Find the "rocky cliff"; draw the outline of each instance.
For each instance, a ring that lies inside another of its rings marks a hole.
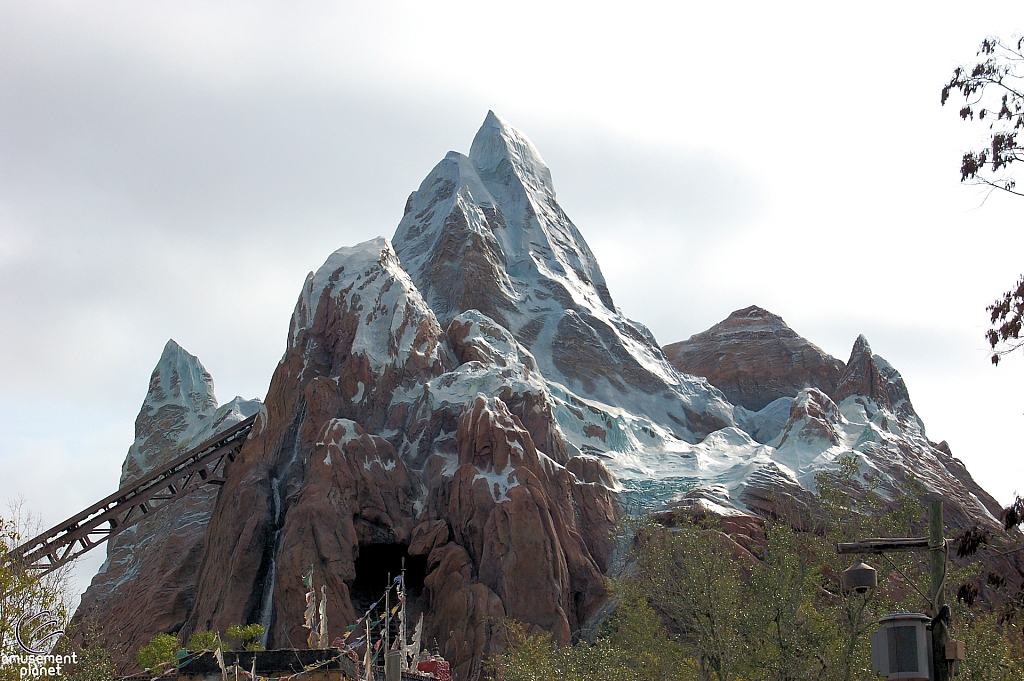
[[[526,136],[490,112],[466,155],[450,151],[412,194],[394,236],[339,249],[305,280],[291,318],[284,354],[273,375],[260,417],[215,499],[207,491],[110,545],[109,561],[93,583],[80,615],[109,620],[125,637],[126,659],[154,631],[225,630],[231,623],[263,623],[268,646],[303,647],[304,574],[313,565],[314,581],[327,587],[331,639],[355,623],[405,565],[412,616],[425,615],[424,641],[441,649],[461,681],[479,678],[480,660],[503,645],[500,620],[510,616],[567,643],[589,626],[605,599],[604,575],[612,561],[612,533],[622,506],[631,512],[683,503],[728,516],[737,528],[755,528],[751,514],[773,515],[779,502],[812,505],[815,477],[853,456],[861,478],[891,497],[909,493],[915,483],[947,499],[953,525],[994,524],[998,507],[943,444],[929,442],[900,374],[858,337],[846,364],[829,356],[790,329],[780,317],[757,307],[740,310],[707,331],[661,350],[650,331],[620,314],[587,242],[556,202],[551,173]],[[170,344],[153,378],[123,481],[162,462],[197,433],[252,412],[256,405],[216,409],[211,383],[198,362]]]
[[[687,340],[665,346],[664,351],[670,362],[681,372],[704,377],[723,392],[732,403],[755,412],[781,397],[793,397],[804,387],[814,387],[829,395],[835,392],[844,369],[842,362],[826,353],[796,333],[778,316],[755,305],[734,312],[721,322]]]
[[[841,457],[853,456],[859,464],[861,480],[890,498],[911,494],[918,483],[928,492],[940,494],[947,501],[947,518],[955,528],[977,523],[996,529],[1000,506],[977,484],[960,461],[953,457],[946,443],[936,444],[927,438],[924,424],[912,406],[908,389],[898,371],[873,351],[864,335],[856,338],[846,364],[834,359],[791,330],[780,317],[755,306],[732,313],[727,319],[688,340],[666,346],[666,353],[678,366],[699,370],[726,393],[752,408],[763,405],[759,411],[737,407],[737,421],[744,434],[703,451],[720,462],[732,459],[734,465],[717,471],[710,467],[703,484],[719,486],[715,503],[766,515],[775,514],[773,499],[794,499],[815,488],[815,475],[834,466]],[[691,499],[700,500],[704,493],[692,493]]]
[[[601,605],[616,511],[611,476],[597,459],[570,460],[534,358],[505,328],[476,310],[451,317],[445,332],[384,238],[337,251],[308,281],[293,314],[288,347],[268,390],[265,414],[231,468],[209,528],[194,608],[187,629],[224,630],[231,622],[262,622],[268,629],[267,645],[287,647],[304,641],[302,576],[309,564],[328,584],[328,620],[342,625],[355,622],[388,571],[397,574],[402,557],[417,568],[410,578],[413,612],[426,612],[425,641],[436,640],[461,677],[468,678],[499,639],[496,626],[505,615],[553,632],[566,643]]]
[[[145,519],[108,541],[107,558],[84,595],[74,618],[77,625],[94,627],[124,672],[132,667],[134,651],[158,633],[180,629],[193,605],[196,576],[203,551],[205,530],[216,501],[217,489],[207,485]],[[148,391],[136,421],[135,439],[125,460],[119,487],[125,486],[219,432],[259,411],[260,401],[236,398],[218,408],[212,378],[197,358],[169,340],[151,376]]]
[[[581,398],[637,413],[666,429],[671,436],[693,442],[733,422],[731,405],[707,381],[675,371],[647,328],[624,317],[616,308],[598,264],[582,235],[557,203],[551,173],[533,144],[521,133],[491,111],[473,141],[468,156],[452,151],[438,163],[408,200],[404,215],[394,235],[394,246],[403,265],[442,324],[461,312],[474,308],[493,319],[533,353],[544,377],[573,395],[565,401]]]

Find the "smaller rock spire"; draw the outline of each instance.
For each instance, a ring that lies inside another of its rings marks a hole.
[[[879,407],[891,408],[886,383],[873,356],[870,345],[864,335],[859,335],[853,346],[849,360],[834,395],[834,399],[837,404],[847,397],[855,395],[871,398]]]
[[[217,401],[212,377],[197,357],[187,352],[174,339],[169,339],[165,345],[160,358],[151,375],[148,392],[142,410],[152,415],[164,405],[169,404],[184,407],[192,412],[203,414],[217,409]]]

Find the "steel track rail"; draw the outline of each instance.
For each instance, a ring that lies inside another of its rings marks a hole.
[[[233,460],[250,433],[258,415],[254,415],[215,435],[177,458],[161,469],[154,471],[77,514],[8,552],[2,562],[45,575],[113,537],[162,508],[173,503],[204,484],[224,484],[226,464]]]

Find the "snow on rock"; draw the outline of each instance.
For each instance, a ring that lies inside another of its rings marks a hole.
[[[100,635],[106,637],[107,647],[123,672],[134,663],[133,651],[159,632],[176,630],[184,620],[192,603],[205,532],[215,504],[217,487],[203,485],[169,507],[145,518],[106,543],[107,559],[85,593],[74,617],[77,625],[89,621],[99,625]],[[218,407],[213,380],[199,360],[169,339],[152,374],[146,396],[136,420],[136,437],[123,464],[120,486],[124,486],[166,464],[201,442],[260,411],[262,402],[238,397]],[[139,607],[145,607],[151,616],[138,618]]]
[[[750,411],[741,406],[736,407],[735,413],[738,426],[747,432],[758,442],[767,443],[777,438],[782,432],[787,424],[794,399],[793,397],[779,397],[768,404],[760,410],[755,412]]]
[[[352,591],[357,559],[366,546],[385,544],[416,546],[432,567],[418,608],[429,606],[425,634],[446,641],[445,655],[464,673],[491,650],[493,620],[506,615],[553,630],[565,641],[598,608],[604,596],[603,578],[612,550],[610,532],[617,518],[613,475],[596,459],[568,467],[570,450],[554,415],[553,401],[535,356],[511,332],[481,310],[470,309],[445,317],[445,331],[384,238],[336,251],[320,269],[308,277],[296,305],[288,345],[267,392],[265,423],[241,450],[212,519],[188,629],[224,626],[248,618],[246,602],[261,603],[260,619],[269,623],[268,645],[301,638],[301,613],[293,612],[302,574],[310,563],[329,577],[330,621],[352,623],[362,605]],[[536,585],[546,598],[524,600],[513,587],[525,581]],[[442,545],[419,546],[428,527]]]
[[[725,320],[686,340],[665,346],[664,350],[668,358],[677,369],[683,372],[705,377],[735,404],[754,412],[762,409],[775,400],[785,397],[793,397],[804,387],[814,387],[829,395],[834,392],[844,369],[843,362],[827,354],[791,329],[781,317],[756,305],[732,312]]]
[[[507,330],[533,354],[544,377],[569,393],[642,416],[677,436],[693,443],[714,429],[733,424],[732,406],[703,379],[682,375],[672,367],[646,328],[623,317],[615,307],[597,261],[579,231],[557,203],[549,169],[525,135],[491,112],[475,137],[468,157],[452,151],[434,168],[412,195],[393,239],[402,263],[443,325],[466,310],[476,309]]]
[[[575,475],[538,452],[529,433],[500,399],[478,395],[458,419],[459,467],[454,476],[445,514],[455,539],[476,567],[480,585],[498,596],[503,615],[550,630],[558,642],[565,644],[602,602],[605,594],[602,571],[606,569],[611,547],[600,533],[610,531],[615,521],[610,491],[602,484],[581,484]],[[440,621],[456,624],[459,637],[468,628],[463,605],[471,594],[463,592],[462,597],[448,600]],[[462,591],[465,580],[452,571],[440,572],[428,579],[428,588],[442,594],[449,590]],[[528,593],[521,587],[529,583]]]
[[[222,630],[235,621],[265,621],[270,646],[301,639],[302,576],[311,564],[327,583],[329,621],[352,624],[366,605],[356,592],[357,560],[369,546],[402,545],[428,565],[423,593],[414,605],[426,611],[425,636],[438,639],[458,678],[467,678],[502,640],[496,623],[508,616],[546,631],[564,645],[602,607],[620,506],[631,512],[681,506],[720,516],[753,547],[766,517],[810,508],[819,474],[835,470],[843,457],[855,457],[861,482],[893,500],[918,484],[945,497],[954,527],[980,517],[992,526],[999,508],[943,443],[930,442],[900,374],[859,337],[846,364],[825,354],[767,310],[750,306],[686,342],[666,346],[674,367],[645,326],[626,319],[615,306],[597,262],[579,231],[558,205],[549,169],[526,136],[490,112],[466,155],[450,151],[410,197],[392,243],[382,237],[336,251],[302,284],[283,353],[263,404],[238,399],[218,409],[211,379],[198,360],[169,342],[154,373],[122,478],[132,480],[205,435],[259,410],[260,418],[231,468],[212,513],[213,492],[182,504],[170,523],[160,541],[143,525],[111,544],[108,565],[95,580],[82,611],[109,618],[128,634],[125,660],[155,631]],[[114,587],[142,609],[109,598]]]
[[[865,473],[884,471],[893,495],[906,488],[912,460],[932,461],[924,431],[897,371],[872,353],[865,339],[858,339],[848,364],[830,356],[789,328],[781,318],[755,305],[733,313],[727,320],[685,342],[666,346],[673,367],[645,327],[625,319],[616,309],[600,269],[585,240],[557,203],[550,171],[527,137],[492,112],[476,135],[468,156],[451,151],[412,193],[394,237],[396,253],[442,325],[468,312],[490,320],[489,339],[477,331],[458,367],[406,396],[430,412],[445,404],[450,411],[477,390],[489,396],[529,394],[552,411],[568,454],[598,457],[623,486],[627,500],[648,508],[707,485],[716,485],[742,510],[745,498],[762,508],[763,500],[753,491],[774,480],[786,493],[813,488],[817,474],[836,466],[841,455],[862,456]],[[446,460],[444,471],[453,473],[449,434],[429,445]],[[938,472],[935,484],[957,485]],[[741,405],[733,408],[718,387]],[[448,331],[457,334],[468,317]],[[884,461],[899,460],[898,471]],[[902,450],[920,451],[917,459]],[[422,456],[424,437],[416,442]]]
[[[301,333],[310,330],[316,318],[328,322],[323,315],[316,317],[320,305],[329,303],[340,308],[339,315],[351,310],[363,314],[363,321],[355,327],[353,336],[349,339],[350,351],[366,358],[372,371],[379,375],[387,366],[403,366],[413,355],[436,351],[436,346],[415,342],[418,334],[422,334],[421,322],[434,326],[435,336],[439,331],[436,321],[401,265],[389,240],[380,237],[351,247],[343,247],[334,252],[318,270],[308,276],[292,317],[289,333],[290,347],[296,347],[304,337],[310,342],[312,335]]]
[[[165,346],[159,360],[150,377],[149,388],[136,423],[136,439],[130,449],[122,468],[122,474],[119,486],[123,486],[149,472],[184,440],[190,440],[206,427],[217,408],[212,378],[196,357],[183,349],[171,338]]]

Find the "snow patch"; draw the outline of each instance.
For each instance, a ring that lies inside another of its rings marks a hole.
[[[520,484],[518,479],[512,466],[507,466],[502,471],[484,470],[477,468],[477,472],[472,481],[473,484],[482,479],[487,481],[489,490],[493,499],[497,503],[501,503],[509,500],[507,493],[509,489],[516,487]]]

